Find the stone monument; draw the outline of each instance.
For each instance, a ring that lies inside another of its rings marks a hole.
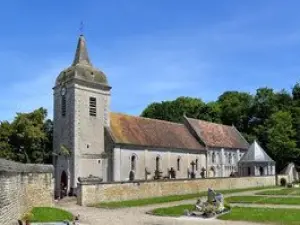
[[[193,216],[205,218],[210,218],[215,216],[219,214],[223,214],[228,212],[230,211],[229,207],[225,207],[224,204],[224,198],[222,194],[221,193],[217,193],[213,190],[209,188],[208,190],[207,197],[207,201],[205,202],[201,200],[201,198],[198,199],[195,205],[195,210],[190,212],[186,209],[184,214],[187,216]]]

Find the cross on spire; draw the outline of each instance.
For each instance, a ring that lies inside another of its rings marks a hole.
[[[83,35],[84,24],[83,21],[81,21],[79,31],[80,31],[80,35]]]

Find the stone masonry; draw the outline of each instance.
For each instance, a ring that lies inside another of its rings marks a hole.
[[[137,199],[141,199],[172,195],[178,195],[196,193],[200,191],[205,191],[209,188],[220,190],[221,189],[235,189],[266,186],[275,186],[276,182],[275,176],[260,176],[258,177],[249,177],[227,178],[217,178],[195,179],[170,180],[150,181],[144,181],[112,183],[79,182],[78,187],[78,194],[77,198],[78,204],[84,206],[97,203],[111,201],[120,201]]]
[[[52,206],[53,204],[54,187],[53,170],[53,166],[49,165],[27,164],[23,164],[1,159],[0,160],[0,225],[7,225],[16,224],[16,221],[21,218],[24,213],[28,211],[33,207],[40,206]]]

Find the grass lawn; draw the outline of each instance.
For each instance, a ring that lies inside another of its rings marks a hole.
[[[300,209],[289,209],[261,208],[239,207],[233,207],[230,213],[220,216],[219,219],[226,220],[250,221],[255,222],[261,222],[272,223],[280,225],[299,225],[300,223]]]
[[[259,195],[291,195],[295,196],[299,195],[300,197],[300,188],[283,188],[285,189],[275,190],[270,190],[262,191],[255,194]]]
[[[227,198],[226,197],[226,201],[230,203],[246,203],[265,204],[277,204],[296,205],[300,205],[300,199],[298,198],[279,197],[257,196],[232,196]]]
[[[187,204],[185,205],[180,205],[171,207],[159,208],[153,210],[152,213],[153,215],[164,216],[171,216],[176,217],[183,216],[184,214],[184,210],[188,209],[189,210],[193,210],[195,209],[195,205],[191,204]]]
[[[61,209],[49,207],[36,207],[32,209],[31,213],[33,214],[33,220],[32,218],[31,222],[57,222],[67,220],[71,221],[72,219],[73,221],[73,215],[69,212]]]
[[[206,192],[192,193],[194,194],[176,195],[159,197],[142,199],[132,200],[123,201],[105,202],[89,205],[93,207],[106,208],[111,208],[132,207],[148,205],[170,202],[185,200],[193,199],[198,198],[202,196],[206,196],[208,192],[204,191]],[[227,194],[231,193],[247,191],[258,190],[266,189],[267,188],[276,188],[276,186],[270,186],[266,187],[259,187],[240,189],[219,190],[216,190],[216,192],[219,192],[223,194]]]
[[[232,207],[231,212],[223,215],[217,218],[224,220],[252,221],[253,222],[262,222],[278,224],[283,225],[300,225],[300,209],[283,209],[261,208],[239,207]],[[167,216],[178,217],[183,216],[185,209],[192,210],[194,209],[194,205],[181,205],[172,207],[164,208],[159,208],[152,211],[153,215],[163,216]]]

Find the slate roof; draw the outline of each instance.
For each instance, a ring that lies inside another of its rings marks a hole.
[[[115,143],[128,144],[143,146],[157,147],[168,148],[187,149],[204,150],[204,147],[200,144],[183,124],[176,123],[160,120],[126,115],[118,113],[110,113],[110,131]]]
[[[56,80],[56,86],[75,78],[80,80],[89,82],[94,83],[98,83],[106,85],[108,84],[108,81],[106,75],[100,70],[94,67],[93,66],[88,55],[87,47],[85,37],[82,35],[80,35],[77,45],[75,56],[72,65],[66,69],[63,70],[59,75]]]
[[[274,162],[263,149],[255,140],[251,145],[248,150],[243,156],[240,160],[239,163],[246,162]]]
[[[233,126],[224,125],[195,119],[191,118],[185,117],[186,120],[202,141],[209,147],[218,147],[238,149],[247,149],[249,146],[248,142],[247,142],[237,129]]]

